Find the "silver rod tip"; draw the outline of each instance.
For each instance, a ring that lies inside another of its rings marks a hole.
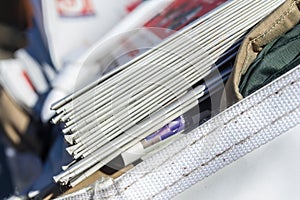
[[[73,136],[71,135],[64,135],[65,140],[69,145],[73,145],[74,143]]]
[[[74,151],[76,151],[76,149],[77,149],[81,146],[83,145],[80,144],[76,144],[72,146],[66,148],[66,150],[70,155],[74,155]]]

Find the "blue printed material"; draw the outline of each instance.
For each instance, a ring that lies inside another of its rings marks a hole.
[[[178,133],[185,129],[185,121],[183,117],[181,116],[180,116],[154,133],[142,140],[142,144],[144,148],[146,148],[158,142],[166,139],[173,135]]]

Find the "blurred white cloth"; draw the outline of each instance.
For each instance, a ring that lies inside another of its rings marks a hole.
[[[203,180],[174,198],[176,200],[182,200],[186,199],[193,200],[199,199],[220,200],[254,200],[263,200],[270,199],[275,200],[294,199],[298,199],[300,195],[299,187],[300,183],[300,131],[300,124],[298,126],[256,150],[219,171],[215,174]]]

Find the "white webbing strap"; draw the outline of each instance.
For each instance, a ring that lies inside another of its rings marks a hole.
[[[69,196],[64,197],[63,199],[81,199],[82,197],[94,199],[170,199],[201,180],[278,136],[300,123],[300,65],[298,67],[252,95],[223,112],[198,128],[170,145],[161,151],[155,154],[119,178],[113,181],[108,181],[103,184],[96,184],[91,188]]]

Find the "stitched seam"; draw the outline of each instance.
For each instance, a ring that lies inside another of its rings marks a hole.
[[[216,130],[217,130],[217,128],[210,131],[204,136],[196,140],[184,147],[175,154],[175,155],[179,153],[188,147],[197,142],[201,140],[205,137],[209,135]],[[263,103],[267,98],[272,96],[276,95],[276,92],[273,93],[261,101],[247,109],[244,113],[246,113],[246,111],[248,111],[253,107]],[[120,193],[122,193],[139,181],[137,180],[130,184],[120,191]],[[241,115],[238,115],[236,116],[224,124],[225,125],[239,117]],[[260,132],[266,127],[271,125],[273,123],[270,123],[255,133],[253,134],[256,134]],[[166,190],[166,188],[165,188],[160,191],[152,196],[152,198],[156,196],[160,193]],[[279,90],[277,91],[282,91],[292,83],[289,83]],[[167,188],[173,185],[178,182],[183,178],[181,176],[181,178],[170,185],[165,187],[167,187]],[[140,179],[146,176],[152,172],[147,172],[149,173],[146,173],[142,176],[138,179]],[[204,167],[202,165],[197,168],[191,171],[191,173],[196,170],[202,168],[200,167]],[[279,117],[279,119],[285,116],[290,113],[292,112],[290,111],[286,113],[283,116]],[[167,163],[165,162],[169,160],[172,158],[168,158],[162,163]],[[237,145],[238,144],[234,144],[234,145],[230,147],[230,149]],[[207,162],[207,164],[212,161],[213,161],[214,158],[211,159],[211,160]],[[279,120],[277,119],[276,119],[275,122]],[[224,153],[227,151],[226,149]],[[111,197],[113,196],[110,196],[107,198]],[[299,105],[297,108],[300,107]],[[296,81],[299,82],[299,80]],[[239,141],[238,145],[240,143]],[[155,168],[152,170],[153,171]],[[294,111],[293,109],[292,111]],[[205,162],[204,164],[206,164]]]
[[[248,63],[250,59],[249,54],[248,56],[248,51],[251,47],[251,44],[256,41],[260,38],[263,38],[272,31],[293,11],[293,9],[297,8],[296,1],[294,1],[288,6],[291,7],[280,16],[279,17],[272,26],[269,30],[265,31],[265,33],[248,42],[247,47],[246,53],[246,57],[243,62],[242,67],[242,68],[239,73],[238,78],[237,90],[236,92],[241,95],[238,87],[240,83],[241,76],[244,70],[245,63]]]
[[[224,123],[223,125],[225,126],[231,122],[235,120],[239,117],[244,114],[252,108],[259,105],[263,103],[269,98],[273,96],[276,96],[278,93],[279,92],[283,91],[293,83],[299,83],[300,81],[300,79],[295,79],[297,80],[292,80],[285,85],[281,88],[266,97],[260,101],[256,103],[239,114],[235,116],[229,120],[225,122]],[[209,135],[219,128],[215,128],[211,130],[206,134],[188,144],[173,155],[173,156],[178,154],[188,147],[197,142],[201,140]],[[138,182],[138,180],[136,180],[120,190],[119,192],[120,194],[124,192],[130,187],[134,185],[134,184]],[[157,167],[156,167],[151,170],[151,171],[144,174],[140,177],[138,178],[140,179],[146,176],[154,171]],[[171,159],[171,157],[168,158],[160,164],[160,165],[167,162],[167,161]],[[113,196],[111,196],[106,197],[109,198]],[[291,113],[289,112],[288,112],[286,113]],[[299,105],[298,107],[300,107]],[[201,165],[200,167],[202,167]],[[156,193],[155,195],[157,195]]]
[[[248,136],[244,139],[238,142],[233,144],[233,145],[226,149],[224,151],[212,158],[208,161],[202,164],[198,167],[197,167],[192,170],[186,175],[181,176],[178,180],[167,186],[163,189],[157,193],[152,196],[151,198],[153,198],[157,196],[161,193],[167,190],[168,188],[173,186],[178,183],[184,178],[189,175],[195,172],[205,166],[208,165],[215,160],[220,156],[223,155],[236,147],[248,141],[260,133],[268,127],[272,126],[273,125],[277,122],[281,120],[285,117],[297,111],[295,110],[300,108],[300,106],[297,106],[297,107],[293,109],[288,111],[284,114],[281,116],[280,116],[273,121],[269,124],[265,126],[262,127],[262,128],[251,135]]]
[[[297,8],[295,1],[293,1],[290,5],[289,7],[291,7],[286,11],[276,20],[275,21],[270,29],[267,30],[261,35],[252,40],[251,42],[254,42],[258,40],[258,39],[262,39],[264,38],[276,28],[290,13],[291,15],[291,12]]]

